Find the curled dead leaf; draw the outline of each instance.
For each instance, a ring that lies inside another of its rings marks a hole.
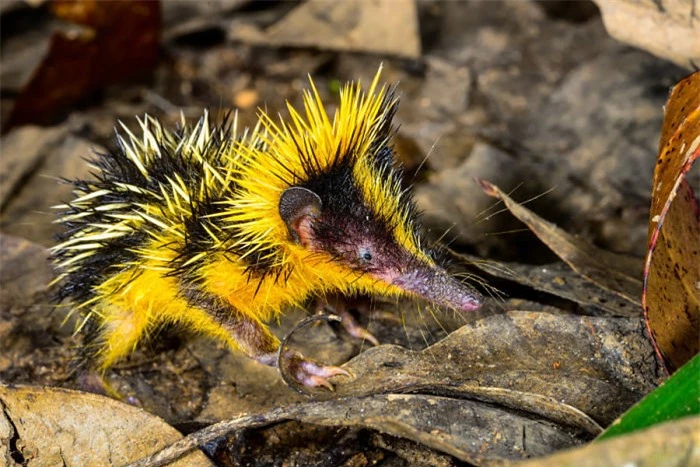
[[[655,168],[647,245],[648,249],[644,274],[643,306],[648,329],[659,357],[672,372],[700,351],[698,336],[700,332],[700,210],[693,188],[686,182],[686,175],[700,154],[700,72],[696,72],[678,83],[673,89],[668,100],[659,148],[659,156]]]

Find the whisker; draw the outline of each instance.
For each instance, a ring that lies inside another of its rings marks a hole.
[[[527,228],[522,228],[520,229],[515,229],[496,232],[492,232],[484,233],[484,237],[489,237],[501,235],[512,234],[524,232],[528,232],[531,230]]]
[[[504,203],[504,201],[500,199],[496,199],[492,204],[475,215],[474,220],[484,215],[489,211],[499,205]],[[506,194],[510,197],[518,189],[523,185],[523,182],[520,182],[509,192]],[[490,215],[495,215],[494,213]],[[498,211],[501,212],[503,211]]]
[[[445,335],[448,335],[449,333],[445,327],[443,326],[442,322],[438,317],[436,313],[435,313],[438,308],[434,306],[433,307],[431,303],[431,306],[428,307],[428,311],[440,328]]]
[[[449,228],[447,228],[441,236],[432,242],[431,246],[439,245],[443,239],[456,225],[454,222]],[[455,236],[451,241],[454,241]]]
[[[506,207],[505,207],[487,215],[486,213],[503,202],[504,201],[499,199],[498,201],[474,216],[477,225],[487,221],[499,214],[510,210]],[[558,186],[556,185],[541,193],[533,196],[532,197],[518,203],[519,205],[524,206],[535,201],[540,198],[549,194],[556,190]],[[518,188],[522,186],[522,182],[506,194],[509,198]],[[483,215],[486,215],[481,219],[477,218]],[[509,233],[508,231],[503,233]]]

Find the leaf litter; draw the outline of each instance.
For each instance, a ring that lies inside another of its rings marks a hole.
[[[585,442],[639,398],[652,389],[658,380],[657,365],[640,317],[641,263],[634,258],[601,252],[521,210],[514,201],[508,206],[526,219],[542,240],[566,262],[534,267],[512,263],[477,263],[463,256],[466,267],[507,281],[502,289],[511,299],[490,299],[482,311],[467,318],[413,306],[399,308],[405,326],[370,320],[369,328],[385,345],[367,350],[345,364],[358,376],[354,381],[338,386],[336,393],[316,397],[326,399],[308,403],[282,386],[275,371],[264,371],[213,346],[194,344],[166,346],[155,360],[136,359],[116,371],[117,382],[128,391],[135,391],[148,409],[161,414],[171,423],[184,428],[188,422],[200,425],[246,413],[257,414],[230,423],[239,429],[266,426],[284,419],[374,432],[387,435],[371,446],[393,446],[385,452],[400,452],[396,439],[410,440],[414,452],[443,452],[470,463],[528,458]],[[4,345],[10,346],[9,358],[0,367],[0,379],[71,386],[70,376],[54,370],[67,367],[79,342],[60,330],[61,310],[37,320],[36,310],[47,300],[41,288],[21,288],[22,278],[2,283],[4,290],[19,298],[0,307],[0,332]],[[325,326],[310,334],[302,334],[295,345],[309,345],[319,357],[340,363],[366,347],[340,339]],[[36,264],[46,252],[38,245],[18,247],[4,237],[0,247],[18,264]],[[33,349],[29,343],[47,335],[55,336],[38,353],[21,356],[16,349]],[[12,189],[32,168],[18,167]],[[213,445],[222,446],[243,432],[217,438]],[[45,273],[38,267],[31,277],[42,278]],[[7,225],[22,233],[17,221]],[[417,309],[423,316],[410,322]],[[70,404],[71,396],[54,405]],[[282,336],[291,323],[282,323]],[[289,315],[292,326],[299,315]],[[219,436],[230,431],[220,426]],[[315,446],[320,452],[331,447]],[[435,337],[449,335],[440,341]]]

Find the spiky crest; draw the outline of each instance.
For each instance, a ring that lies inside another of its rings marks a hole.
[[[233,198],[225,202],[225,210],[219,214],[236,233],[232,241],[236,249],[243,251],[277,251],[280,245],[290,241],[289,234],[278,213],[279,198],[286,189],[327,173],[343,163],[352,167],[352,175],[367,206],[393,230],[397,242],[413,254],[430,261],[421,250],[412,220],[416,217],[408,196],[402,189],[397,169],[391,165],[394,158],[382,158],[382,152],[386,151],[392,135],[391,123],[398,101],[392,89],[379,85],[381,67],[366,93],[359,82],[349,83],[341,89],[339,107],[330,119],[314,83],[310,78],[311,89],[305,92],[303,114],[288,104],[290,124],[280,118],[279,124],[263,112],[260,118],[266,134],[259,136],[263,145],[237,144],[234,152],[239,155],[232,169],[237,172],[238,187]],[[287,255],[277,255],[278,266],[283,266],[288,259]]]

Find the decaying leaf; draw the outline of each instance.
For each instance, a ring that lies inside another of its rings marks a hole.
[[[29,123],[48,124],[55,118],[56,114],[93,91],[107,85],[142,76],[154,66],[159,55],[160,2],[103,2],[91,0],[63,0],[50,3],[56,17],[75,23],[66,31],[54,32],[47,54],[22,90],[16,101],[5,131],[11,127]]]
[[[513,200],[496,186],[487,181],[478,180],[486,194],[501,199],[512,214],[527,225],[548,247],[572,268],[584,277],[615,294],[632,306],[639,307],[642,288],[642,281],[638,279],[637,272],[641,275],[642,265],[641,261],[629,256],[617,254],[598,248],[564,231],[553,224],[541,218]]]
[[[700,417],[692,417],[655,426],[646,430],[600,443],[593,443],[583,447],[562,452],[542,459],[537,459],[518,465],[522,467],[563,467],[567,466],[588,467],[597,467],[602,465],[652,467],[661,465],[668,466],[690,466],[700,464],[700,451],[697,447],[700,443],[700,431],[697,427],[700,423]]]
[[[440,396],[402,394],[384,394],[364,397],[349,398],[338,401],[312,402],[282,408],[263,414],[242,417],[215,424],[178,442],[164,450],[141,460],[131,466],[158,466],[212,440],[244,428],[257,428],[289,420],[295,420],[317,425],[369,428],[384,433],[414,441],[472,464],[479,465],[488,460],[498,460],[515,445],[519,446],[517,457],[524,458],[549,451],[551,445],[570,446],[580,442],[575,429],[568,433],[536,419],[524,419],[498,407],[488,407],[477,402]],[[528,442],[523,442],[523,432],[528,433]],[[439,416],[444,412],[449,413],[450,417]]]
[[[2,155],[0,166],[0,184],[4,185],[0,192],[0,229],[5,233],[12,234],[40,244],[49,245],[54,244],[54,236],[59,230],[59,225],[52,223],[56,212],[52,206],[71,199],[73,186],[61,182],[62,179],[81,179],[89,176],[90,166],[84,161],[97,151],[105,150],[98,145],[75,135],[65,126],[47,128],[28,125],[14,130],[1,139]]]
[[[301,4],[281,20],[263,31],[252,28],[236,28],[231,31],[232,38],[250,43],[289,47],[290,46],[318,48],[324,50],[332,50],[386,54],[410,58],[420,57],[420,41],[416,6],[413,1],[380,0],[372,2],[337,2],[311,1]]]
[[[657,353],[671,371],[677,369],[696,354],[700,348],[698,336],[700,332],[700,209],[692,187],[684,180],[694,162],[700,155],[700,72],[696,72],[678,83],[673,89],[669,98],[659,148],[659,156],[655,167],[648,239],[648,251],[645,265],[643,303],[648,328],[656,347]]]
[[[20,132],[14,132],[2,139],[3,151],[0,161],[0,212],[4,211],[13,194],[20,190],[23,183],[42,162],[51,146],[56,146],[61,137],[65,136],[65,130],[61,128],[44,129],[36,127],[29,127]]]
[[[48,264],[48,251],[39,245],[18,237],[4,234],[0,234],[0,262],[2,269],[0,275],[0,312],[6,312],[14,308],[33,305],[36,300],[36,295],[44,291],[52,277],[50,268]]]
[[[513,310],[483,318],[452,333],[446,338],[418,353],[395,346],[381,346],[367,350],[346,365],[358,378],[338,386],[337,396],[352,396],[382,392],[403,392],[418,388],[425,393],[429,385],[438,394],[460,384],[470,385],[473,396],[482,394],[475,387],[484,388],[489,387],[544,396],[576,408],[602,425],[606,424],[654,387],[656,381],[652,347],[644,339],[641,320],[625,318],[613,319],[520,310]],[[549,417],[551,410],[542,408],[539,414]],[[503,397],[498,403],[514,406]],[[535,411],[520,405],[519,410]],[[514,397],[524,405],[522,397]],[[561,422],[560,416],[551,416]]]
[[[697,6],[694,2],[674,1],[601,0],[594,0],[600,9],[603,20],[609,34],[619,40],[644,49],[658,56],[668,59],[688,69],[697,68],[700,57],[700,25],[697,20]]]
[[[17,382],[22,376],[27,380],[36,380],[36,375],[44,375],[48,377],[44,384],[56,384],[69,378],[71,371],[69,363],[71,359],[62,355],[58,345],[62,336],[69,332],[67,328],[63,331],[59,328],[63,318],[48,302],[47,285],[53,277],[52,271],[48,261],[48,251],[40,245],[15,236],[0,233],[0,382]]]
[[[584,442],[601,431],[598,423],[606,424],[655,386],[655,366],[652,347],[643,335],[642,319],[582,317],[524,310],[492,315],[460,329],[436,344],[419,352],[396,346],[384,345],[370,349],[349,362],[346,367],[356,375],[355,380],[337,385],[335,394],[318,395],[328,400],[286,406],[253,416],[238,418],[215,425],[179,444],[174,453],[193,448],[233,430],[262,427],[285,420],[294,420],[318,425],[369,429],[407,439],[475,464],[538,456]]]
[[[598,441],[645,429],[658,424],[690,416],[700,416],[700,386],[697,381],[700,373],[700,356],[696,355],[691,361],[687,363],[662,384],[609,426],[597,439]]]
[[[0,443],[0,459],[26,462],[32,465],[123,465],[152,451],[155,446],[165,446],[182,436],[174,429],[157,417],[142,410],[103,396],[56,388],[8,387],[0,384],[0,429],[7,431],[0,434],[0,439],[10,440],[8,444]],[[211,465],[201,453],[195,452],[173,464],[182,466],[199,465]]]
[[[485,261],[473,256],[450,251],[450,255],[455,258],[455,262],[470,266],[486,273],[493,278],[503,279],[562,298],[577,304],[587,313],[594,315],[621,316],[632,317],[639,316],[639,309],[624,298],[578,274],[563,262],[552,263],[536,266],[509,262],[505,263],[491,260]]]

